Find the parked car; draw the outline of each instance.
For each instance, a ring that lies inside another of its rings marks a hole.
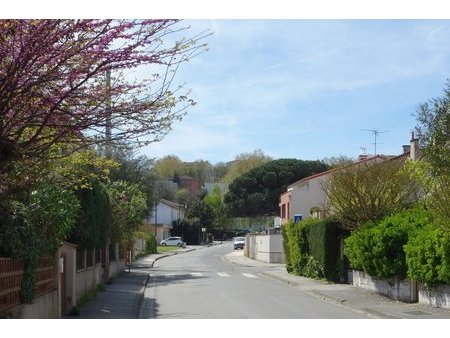
[[[234,240],[234,249],[244,249],[245,243],[245,237],[235,237]]]
[[[169,237],[169,238],[162,240],[160,243],[161,246],[172,246],[185,247],[185,241],[184,243],[181,237]]]

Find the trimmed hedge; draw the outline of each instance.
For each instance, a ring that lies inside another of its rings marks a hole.
[[[340,243],[340,239],[342,235],[342,227],[337,221],[331,220],[308,219],[295,224],[291,221],[283,226],[283,233],[286,265],[287,272],[297,275],[301,275],[306,277],[319,279],[324,278],[333,281],[339,281],[342,273],[343,266],[341,256]]]
[[[403,211],[395,215],[384,218],[379,224],[373,222],[369,222],[365,224],[359,229],[353,232],[351,236],[345,240],[345,246],[344,251],[351,264],[352,268],[362,270],[374,277],[383,278],[390,278],[396,276],[402,279],[406,278],[407,273],[406,256],[403,246],[406,245],[410,237],[419,229],[430,223],[430,215],[422,206],[417,208]]]
[[[427,287],[431,287],[441,284],[450,284],[450,235],[441,230],[431,226],[427,226],[414,234],[404,247],[406,254],[407,274],[410,279],[416,280],[422,283]]]

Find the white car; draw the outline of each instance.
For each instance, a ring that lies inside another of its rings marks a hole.
[[[169,238],[162,240],[160,243],[161,246],[172,246],[185,247],[185,241],[184,243],[181,237],[169,237]]]
[[[235,237],[234,240],[234,249],[244,249],[245,243],[245,237]]]

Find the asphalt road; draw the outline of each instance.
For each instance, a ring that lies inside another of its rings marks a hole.
[[[239,319],[243,318],[264,319],[270,319],[283,318],[287,319],[346,318],[368,318],[361,314],[321,300],[310,296],[282,282],[260,273],[270,268],[261,267],[239,266],[226,261],[223,256],[233,251],[232,243],[223,244],[168,257],[157,261],[150,271],[150,279],[146,293],[147,300],[152,299],[146,305],[143,316],[147,318],[165,319]]]

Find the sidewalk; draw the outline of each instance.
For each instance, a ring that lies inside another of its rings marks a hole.
[[[262,272],[262,274],[283,282],[299,290],[317,298],[321,299],[369,316],[373,318],[386,319],[450,319],[450,310],[433,307],[416,303],[411,304],[393,300],[373,292],[361,289],[348,284],[334,284],[289,274],[286,270],[284,264],[274,264],[257,261],[244,256],[242,250],[225,255],[226,260],[235,264],[248,267],[260,267],[271,268]]]
[[[160,259],[165,257],[195,250],[203,247],[201,246],[191,246],[179,249],[165,253],[161,253],[153,254],[141,257],[132,263],[131,272],[126,268],[125,272],[115,278],[111,284],[104,285],[105,290],[100,293],[80,309],[80,316],[73,316],[67,315],[62,318],[67,319],[135,319],[139,318],[146,284],[147,284],[149,275],[144,269],[152,268],[155,262]]]

